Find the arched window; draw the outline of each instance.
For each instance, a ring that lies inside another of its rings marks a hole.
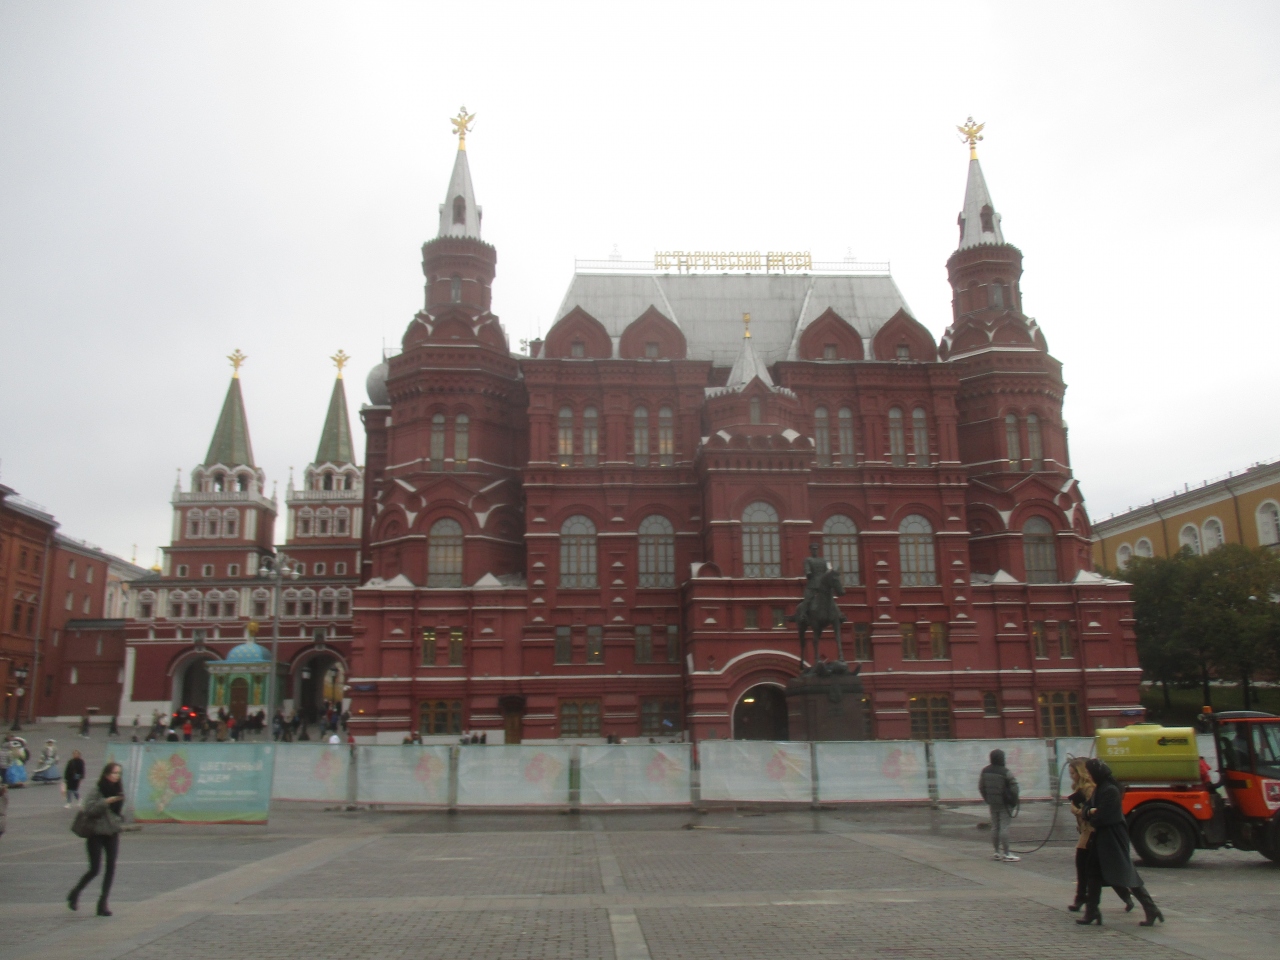
[[[565,588],[597,588],[597,564],[596,529],[590,519],[581,515],[575,515],[566,520],[560,530],[560,587]]]
[[[323,474],[322,483],[322,490],[330,491],[334,489],[333,479],[334,481],[333,472],[327,471]]]
[[[929,440],[927,416],[923,408],[915,408],[912,415],[913,427],[913,450],[916,467],[928,467],[930,462],[929,453]]]
[[[1257,509],[1257,522],[1260,545],[1273,545],[1280,544],[1280,508],[1276,503],[1268,501],[1260,505]]]
[[[297,534],[300,536],[308,536],[312,535],[313,521],[313,511],[309,508],[305,508],[298,513],[297,522]]]
[[[356,481],[355,477],[348,475],[345,479],[343,489],[348,490],[354,490]]]
[[[855,457],[854,442],[854,431],[852,411],[847,407],[841,407],[838,412],[839,449],[842,465],[847,466],[853,466]]]
[[[1193,554],[1198,555],[1201,553],[1201,548],[1199,532],[1195,526],[1188,524],[1181,529],[1179,537],[1180,547],[1189,548]]]
[[[213,490],[216,492],[224,492],[226,488],[226,479],[224,474],[220,472],[214,475],[213,484]]]
[[[191,510],[187,516],[187,538],[199,538],[201,535],[202,521],[202,516],[199,510]]]
[[[819,466],[831,466],[831,442],[828,412],[825,407],[817,407],[814,412],[814,434],[816,457]]]
[[[465,224],[466,218],[466,204],[465,199],[461,196],[456,196],[453,201],[453,208],[452,212],[454,224]]]
[[[636,407],[633,415],[634,435],[634,445],[633,449],[635,466],[647,467],[649,463],[650,435],[649,430],[649,421],[647,407]]]
[[[905,440],[902,409],[894,407],[889,410],[889,454],[892,465],[902,467],[906,466],[906,457]]]
[[[244,474],[240,474],[237,478],[237,489],[241,492],[247,492],[249,489],[250,479],[248,475]]]
[[[1023,538],[1024,558],[1026,569],[1026,583],[1048,583],[1059,582],[1058,574],[1055,535],[1052,527],[1048,521],[1040,517],[1032,517],[1023,525]]]
[[[350,510],[344,506],[335,510],[334,525],[334,534],[340,536],[347,536],[350,531],[349,525],[350,521]]]
[[[1132,560],[1133,556],[1133,551],[1129,544],[1122,544],[1118,549],[1116,555],[1117,568],[1120,570],[1126,569]]]
[[[674,434],[673,411],[669,406],[664,406],[659,409],[658,430],[658,453],[660,466],[674,466]]]
[[[858,542],[856,526],[852,520],[846,516],[837,514],[828,518],[823,527],[823,556],[829,563],[840,571],[843,586],[855,585],[859,583],[859,569]]]
[[[1031,469],[1036,472],[1044,469],[1043,445],[1039,418],[1034,414],[1029,414],[1026,420],[1028,447],[1028,455],[1031,462]]]
[[[455,274],[451,278],[451,302],[460,304],[461,300],[462,281],[460,276]]]
[[[435,471],[442,471],[445,457],[445,417],[443,413],[435,413],[432,418],[430,449],[431,468]]]
[[[661,515],[650,515],[642,520],[639,526],[639,588],[673,587],[675,583],[674,566],[674,529],[669,520]]]
[[[466,469],[469,456],[469,417],[465,414],[458,414],[455,419],[454,444],[454,450],[455,470],[461,471]]]
[[[221,520],[219,512],[214,508],[206,512],[204,534],[206,537],[215,538],[219,537],[221,532]]]
[[[991,289],[992,306],[996,308],[1003,308],[1005,305],[1005,289],[1004,284],[998,280],[993,282]]]
[[[1151,541],[1145,537],[1138,540],[1134,551],[1136,556],[1144,558],[1149,558],[1153,557],[1153,549]]]
[[[574,442],[574,434],[573,411],[569,406],[560,407],[558,415],[557,446],[558,464],[562,467],[568,467],[573,465]]]
[[[229,538],[234,538],[238,537],[239,519],[239,512],[233,509],[226,509],[223,514],[223,536]]]
[[[583,412],[582,443],[584,466],[593,467],[598,465],[599,443],[599,419],[597,409],[589,405]]]
[[[326,507],[317,511],[316,520],[315,532],[317,536],[329,536],[331,533],[331,527],[332,511]]]
[[[458,522],[450,518],[443,518],[434,523],[429,532],[428,587],[462,587],[463,563],[463,530]]]
[[[983,232],[994,232],[994,224],[992,207],[988,203],[981,208],[980,213],[981,228]]]
[[[934,539],[931,525],[927,519],[919,515],[908,515],[901,523],[899,529],[899,539],[901,582],[903,586],[932,586],[937,584]]]
[[[747,506],[742,517],[743,560],[744,576],[749,578],[780,577],[780,539],[778,515],[772,506],[765,502],[757,501]]]
[[[1210,518],[1203,524],[1203,548],[1205,553],[1209,553],[1223,545],[1225,541],[1223,529],[1221,522],[1215,518]]]
[[[1007,455],[1010,465],[1013,469],[1019,469],[1021,465],[1021,451],[1018,417],[1011,413],[1005,417]]]
[[[760,398],[758,396],[750,397],[749,406],[749,423],[755,425],[762,424],[762,407]]]

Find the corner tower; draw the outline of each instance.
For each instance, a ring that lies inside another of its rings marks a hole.
[[[939,356],[958,368],[957,428],[960,457],[972,479],[969,512],[974,573],[992,575],[1001,570],[1029,583],[1048,576],[1061,582],[1088,568],[1088,526],[1081,493],[1071,473],[1062,410],[1065,389],[1061,364],[1049,354],[1046,340],[1036,321],[1025,314],[1021,289],[1022,252],[1005,239],[1002,225],[975,150],[983,126],[970,119],[959,129],[970,149],[965,197],[958,221],[960,242],[946,264],[953,293],[953,321],[941,340]],[[1052,543],[1057,569],[1050,572],[1047,558],[1032,564],[1022,550],[1026,528]]]

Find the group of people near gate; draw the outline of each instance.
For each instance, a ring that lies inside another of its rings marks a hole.
[[[1074,901],[1068,906],[1068,911],[1085,913],[1076,922],[1081,925],[1102,924],[1100,905],[1102,888],[1109,885],[1124,903],[1126,912],[1133,911],[1135,898],[1144,909],[1144,918],[1139,925],[1148,927],[1165,918],[1147,890],[1132,861],[1129,829],[1122,810],[1123,790],[1106,763],[1097,758],[1072,758],[1068,764],[1073,790],[1068,799],[1077,822],[1078,839],[1075,850],[1076,890]],[[1016,779],[1008,769],[1004,752],[996,748],[989,755],[990,764],[981,771],[978,790],[989,808],[995,861],[1016,862],[1022,859],[1010,851],[1009,828],[1018,804],[1018,787]]]

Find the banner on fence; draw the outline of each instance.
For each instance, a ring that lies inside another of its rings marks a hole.
[[[559,745],[489,745],[473,747],[462,746],[459,752],[457,802],[458,806],[530,806],[563,805],[568,803],[571,747]]]
[[[807,802],[812,801],[810,747],[808,743],[794,742],[709,740],[699,743],[701,775],[701,799],[708,800],[774,801]]]
[[[822,742],[815,744],[819,800],[823,802],[929,800],[927,757],[924,743],[917,741],[866,741],[862,742]]]
[[[1048,755],[1045,741],[1038,739],[1007,739],[1003,740],[964,740],[936,741],[933,746],[939,800],[979,800],[978,783],[980,772],[989,762],[989,751],[999,748],[1006,752],[1006,765],[1019,782],[1021,799],[1048,799],[1052,796],[1048,765]]]
[[[1060,785],[1064,795],[1069,794],[1071,790],[1069,776],[1062,773],[1069,759],[1075,757],[1089,758],[1096,755],[1094,737],[1065,737],[1056,739],[1054,746],[1056,767],[1060,780]]]
[[[347,746],[337,745],[289,743],[277,745],[274,780],[271,792],[272,799],[340,803],[348,800],[348,781],[350,770],[350,751]]]
[[[132,804],[137,821],[144,823],[180,822],[187,823],[267,823],[270,800],[274,746],[270,744],[206,744],[165,742],[135,745],[129,765],[137,771],[131,778],[135,793]]]
[[[686,804],[691,803],[691,747],[687,744],[627,744],[623,745],[585,745],[580,748],[580,803],[586,805],[638,804],[651,805]]]
[[[367,745],[358,748],[357,763],[358,778],[356,799],[358,803],[426,805],[443,806],[449,802],[449,745],[389,745],[383,746]]]

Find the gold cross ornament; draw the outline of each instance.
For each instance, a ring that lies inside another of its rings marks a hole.
[[[750,313],[743,313],[744,333],[744,339],[750,339],[750,330],[749,325],[751,321],[751,317]]]
[[[962,141],[967,142],[970,148],[970,159],[977,159],[976,143],[984,139],[980,132],[984,129],[985,123],[976,123],[971,115],[964,125],[956,127],[961,135]]]
[[[237,347],[227,358],[231,363],[233,367],[233,379],[239,379],[239,369],[247,359],[247,355],[243,354]]]
[[[466,135],[470,130],[475,118],[475,114],[468,114],[464,105],[456,117],[450,118],[450,122],[453,126],[453,133],[459,137],[459,151],[465,150],[465,139]]]
[[[341,348],[337,353],[331,356],[330,358],[337,368],[337,379],[343,379],[343,367],[348,363],[351,357],[345,353]]]

